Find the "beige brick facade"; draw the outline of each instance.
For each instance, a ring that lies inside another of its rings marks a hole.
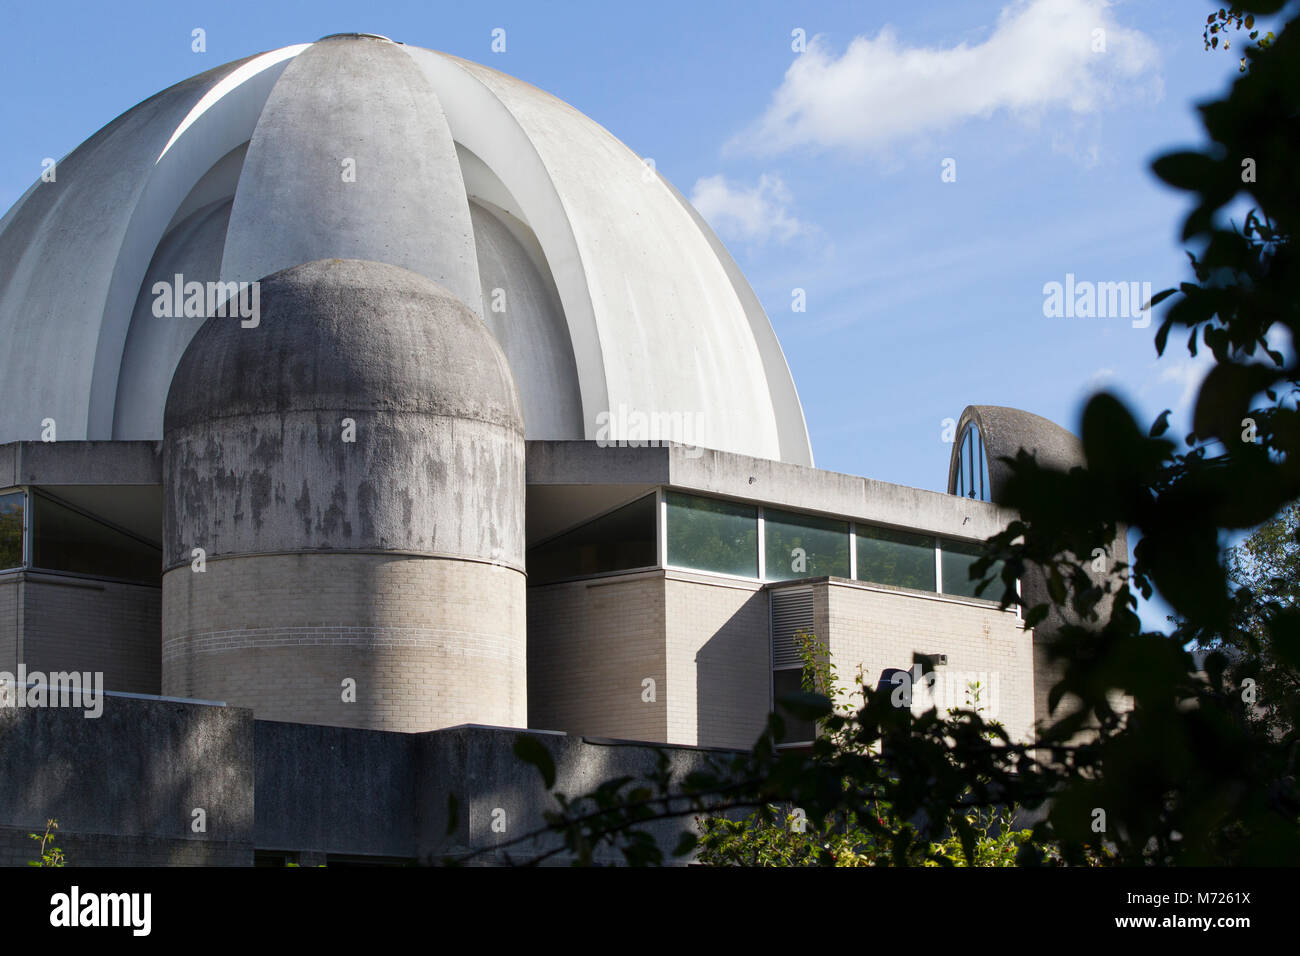
[[[18,662],[18,643],[21,630],[21,573],[0,575],[0,670],[16,671]]]
[[[947,664],[937,668],[935,695],[927,698],[927,690],[914,696],[914,706],[967,707],[967,682],[977,680],[982,684],[981,711],[987,719],[998,719],[1016,739],[1029,739],[1034,723],[1034,669],[1032,632],[1025,630],[1014,611],[1002,611],[995,604],[866,585],[839,578],[813,586],[818,631],[825,636],[842,689],[855,688],[849,698],[860,703],[861,693],[855,679],[860,665],[866,682],[873,688],[886,668],[911,669],[914,653],[947,654]]]
[[[158,694],[160,685],[157,642],[160,625],[160,588],[77,576],[28,571],[0,576],[0,670],[15,671],[20,663],[30,672],[75,671],[104,673],[104,689],[124,692]]]
[[[505,567],[477,562],[375,554],[286,554],[209,561],[203,573],[182,566],[163,576],[163,694],[218,700],[252,709],[257,718],[415,733],[465,723],[523,727],[527,713],[523,574]],[[344,701],[344,680],[355,680],[355,701]]]
[[[609,576],[528,589],[530,728],[680,744],[749,749],[762,731],[771,705],[770,590],[758,584],[698,573],[669,570]],[[840,579],[814,581],[814,630],[828,645],[843,690],[853,689],[859,665],[873,687],[886,667],[911,668],[913,652],[948,655],[948,663],[939,668],[935,692],[919,689],[914,706],[967,707],[968,682],[980,681],[981,710],[1020,737],[1028,736],[1033,722],[1033,659],[1031,637],[1015,615],[988,603],[864,585]],[[642,679],[654,678],[656,701],[642,699]]]
[[[749,749],[763,731],[771,702],[769,594],[759,585],[670,571],[666,583],[668,684],[666,690],[668,706],[668,734],[665,742]]]
[[[668,725],[667,674],[664,637],[666,621],[664,572],[654,571],[528,588],[528,675],[529,697],[528,728],[628,739],[664,742]],[[653,680],[653,701],[645,684],[646,679]]]

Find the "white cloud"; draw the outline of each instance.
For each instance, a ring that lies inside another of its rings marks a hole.
[[[807,230],[806,226],[790,213],[791,195],[780,176],[763,174],[754,187],[746,187],[728,182],[724,176],[717,175],[701,178],[694,184],[690,202],[718,234],[724,237],[752,242],[762,242],[771,238],[786,241]]]
[[[1020,0],[1003,9],[989,36],[982,43],[933,48],[904,45],[888,25],[874,37],[858,36],[838,58],[819,35],[791,65],[765,114],[731,146],[769,154],[801,146],[876,150],[920,134],[938,131],[975,117],[986,118],[1000,111],[1032,120],[1049,110],[1063,110],[1077,118],[1097,111],[1124,95],[1160,92],[1155,44],[1142,32],[1119,25],[1107,0]],[[1104,52],[1096,52],[1097,30],[1104,31]]]
[[[1084,392],[1088,395],[1101,390],[1114,388],[1119,382],[1119,377],[1115,369],[1107,367],[1096,370],[1086,381],[1084,385]]]

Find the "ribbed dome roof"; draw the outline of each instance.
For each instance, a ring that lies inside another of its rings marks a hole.
[[[58,163],[56,181],[36,183],[0,223],[0,403],[0,441],[39,438],[43,418],[55,418],[60,439],[159,439],[171,373],[203,319],[156,314],[177,275],[186,282],[251,281],[306,262],[335,258],[389,263],[436,281],[483,319],[509,360],[530,439],[596,439],[603,413],[613,415],[612,439],[629,412],[681,414],[701,427],[687,438],[706,447],[810,465],[811,454],[800,404],[779,344],[754,294],[714,234],[676,190],[606,130],[568,105],[516,79],[457,58],[363,34],[344,34],[235,61],[171,87],[123,114]]]
[[[408,411],[485,422],[521,432],[524,424],[507,360],[486,327],[465,305],[436,283],[408,270],[381,263],[334,259],[306,263],[274,274],[260,283],[258,324],[247,328],[238,317],[210,317],[196,334],[178,364],[166,404],[166,430],[238,415],[319,411],[347,414]]]

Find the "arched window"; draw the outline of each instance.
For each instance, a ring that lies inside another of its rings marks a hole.
[[[977,426],[971,423],[963,431],[959,440],[959,462],[954,493],[961,496],[983,501],[990,501],[990,494],[987,462],[981,434]]]

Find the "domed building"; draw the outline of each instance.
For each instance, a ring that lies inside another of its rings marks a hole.
[[[0,318],[12,347],[0,362],[0,442],[40,439],[43,419],[55,420],[60,440],[160,440],[171,373],[207,313],[178,315],[154,288],[161,283],[249,282],[301,263],[330,257],[376,261],[405,268],[441,284],[486,322],[512,364],[530,439],[593,440],[608,410],[673,411],[702,422],[701,446],[804,465],[813,463],[802,413],[784,356],[759,303],[722,245],[681,195],[629,149],[579,111],[523,82],[457,58],[371,36],[345,34],[236,61],[178,84],[125,113],[57,164],[54,182],[35,184],[0,223]],[[39,382],[27,374],[35,358],[45,370]],[[610,437],[617,439],[627,415],[615,421]]]
[[[0,794],[0,824],[100,814],[94,833],[158,837],[162,862],[251,859],[252,852],[406,860],[428,854],[451,779],[471,788],[457,847],[489,845],[500,813],[537,817],[544,801],[517,780],[509,744],[517,730],[538,732],[576,786],[645,758],[603,747],[609,739],[704,747],[750,747],[779,698],[800,686],[799,633],[817,634],[843,674],[908,675],[918,652],[938,662],[913,705],[964,706],[973,681],[985,688],[982,706],[1021,738],[1046,714],[1049,628],[1033,631],[970,578],[980,543],[1016,517],[1000,503],[1001,456],[1041,447],[1056,465],[1078,460],[1077,443],[1053,423],[1007,409],[974,406],[961,417],[946,495],[815,469],[802,408],[779,343],[753,291],[707,223],[651,165],[578,110],[527,84],[475,63],[368,34],[345,34],[251,56],[178,83],[124,113],[55,165],[0,221],[0,557],[0,670],[25,687],[60,673],[100,682],[122,721],[69,730],[82,764],[110,777],[121,753],[145,753],[201,791],[216,763],[248,777],[245,789],[212,778],[229,821],[224,844],[128,810],[40,807]],[[19,711],[31,733],[0,735],[0,748],[38,747],[64,713]],[[357,824],[360,775],[388,782],[372,828]],[[783,746],[805,746],[814,729],[789,719]]]

